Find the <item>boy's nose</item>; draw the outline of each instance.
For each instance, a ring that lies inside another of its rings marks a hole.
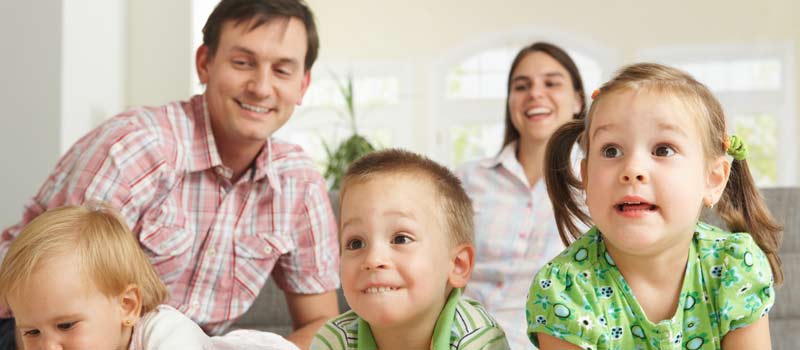
[[[362,269],[369,270],[384,269],[388,267],[388,261],[385,255],[379,247],[373,247],[368,249],[369,250],[362,264]]]

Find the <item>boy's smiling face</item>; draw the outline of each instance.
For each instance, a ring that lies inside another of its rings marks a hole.
[[[342,197],[341,217],[343,225],[340,235],[342,287],[348,303],[358,315],[367,321],[373,329],[407,327],[430,325],[431,332],[451,289],[450,277],[454,267],[454,248],[444,227],[443,208],[436,200],[438,192],[427,177],[404,174],[380,174],[364,182],[350,185]]]

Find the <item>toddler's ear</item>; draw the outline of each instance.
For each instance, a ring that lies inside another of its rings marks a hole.
[[[464,243],[453,248],[451,255],[452,265],[448,281],[453,288],[461,288],[465,287],[470,278],[474,264],[475,252],[473,245]]]
[[[142,308],[142,300],[140,291],[137,285],[131,283],[118,297],[119,305],[122,316],[123,324],[127,326],[131,326],[139,320]]]

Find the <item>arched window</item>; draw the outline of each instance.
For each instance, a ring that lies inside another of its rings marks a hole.
[[[438,77],[441,81],[436,85],[438,95],[435,99],[439,117],[435,122],[434,146],[436,159],[456,167],[463,162],[494,155],[499,151],[502,143],[507,89],[506,85],[510,67],[515,55],[521,48],[534,42],[531,37],[537,38],[536,33],[517,34],[511,33],[501,40],[489,38],[486,44],[479,44],[472,48],[458,50],[451,59],[440,61]],[[568,52],[578,67],[588,94],[601,83],[608,71],[607,66],[612,61],[604,50],[574,43],[576,40],[556,39],[550,40],[541,40],[557,43]],[[500,46],[495,42],[503,42]]]

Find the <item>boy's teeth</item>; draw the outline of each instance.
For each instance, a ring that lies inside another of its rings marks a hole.
[[[395,290],[398,288],[388,287],[369,287],[371,288],[367,288],[365,292],[369,294],[382,293]]]

